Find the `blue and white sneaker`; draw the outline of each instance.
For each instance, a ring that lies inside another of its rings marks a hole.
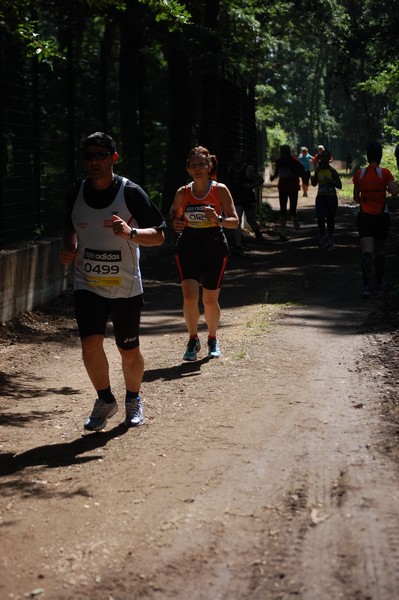
[[[144,424],[144,408],[141,400],[139,396],[136,398],[134,398],[125,402],[125,408],[126,412],[125,425],[128,427],[135,427]]]
[[[118,406],[116,400],[111,403],[107,403],[102,399],[97,398],[95,402],[92,413],[89,418],[85,421],[84,425],[84,429],[91,431],[99,431],[103,429],[106,425],[108,418],[116,414],[118,410]]]
[[[215,358],[217,358],[221,356],[221,351],[219,345],[218,339],[216,338],[210,338],[212,339],[208,339],[207,346],[208,344],[208,357]]]
[[[199,338],[190,338],[187,344],[186,349],[186,350],[183,356],[183,360],[190,361],[195,361],[197,358],[197,353],[201,350],[201,346]]]

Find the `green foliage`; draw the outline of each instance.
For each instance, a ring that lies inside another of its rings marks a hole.
[[[270,11],[274,10],[274,2],[270,0],[251,0],[244,2],[240,0],[215,0],[219,7],[217,37],[217,41],[224,58],[225,65],[246,78],[255,82],[259,80],[259,75],[269,50],[274,43],[270,25]]]
[[[378,73],[362,82],[358,84],[359,89],[362,89],[377,94],[389,94],[396,93],[399,87],[399,61],[395,61],[393,64],[389,64]]]
[[[372,0],[318,0],[317,7],[302,0],[283,0],[277,3],[272,0],[219,0],[214,3],[199,3],[193,0],[76,0],[71,3],[52,0],[3,0],[0,10],[2,25],[22,42],[29,54],[52,65],[64,57],[60,34],[68,25],[79,29],[87,19],[102,19],[104,24],[116,13],[133,11],[141,6],[148,18],[142,30],[156,47],[159,42],[159,34],[181,32],[187,39],[187,51],[205,61],[214,52],[223,57],[223,67],[256,83],[256,115],[258,127],[280,127],[290,132],[291,144],[305,135],[314,141],[322,136],[345,138],[353,153],[364,146],[369,136],[390,142],[398,135],[399,107],[397,100],[399,93],[399,61],[391,49],[396,47],[396,32],[399,26],[397,13],[388,0],[382,0],[377,4]],[[43,28],[43,19],[49,22]]]
[[[276,127],[267,129],[268,158],[271,162],[275,162],[278,157],[280,153],[280,146],[284,144],[289,144],[294,152],[296,144],[296,140],[292,138],[292,134],[289,134],[280,127],[276,125]]]
[[[155,19],[158,23],[164,21],[167,25],[170,31],[180,30],[182,27],[191,23],[191,15],[187,10],[185,5],[175,0],[139,0],[139,2],[148,6],[152,10],[155,15]]]
[[[37,33],[37,23],[32,21],[18,26],[15,33],[25,44],[26,50],[28,56],[35,56],[40,61],[46,60],[51,66],[53,63],[53,59],[57,58],[63,60],[65,58],[63,54],[59,49],[58,42],[53,38],[49,38],[45,39]]]
[[[282,118],[281,110],[278,109],[276,105],[276,91],[272,85],[264,84],[260,84],[255,86],[256,102],[256,118],[257,126],[261,129],[265,127],[271,127]]]
[[[84,5],[86,2],[88,6],[98,10],[102,10],[106,9],[113,8],[117,10],[126,11],[126,2],[123,0],[81,0],[81,3]]]
[[[353,185],[352,180],[353,174],[346,174],[340,173],[340,176],[342,184],[342,189],[338,191],[338,195],[341,201],[344,200],[347,202],[353,201]]]
[[[41,240],[43,236],[44,232],[44,226],[41,224],[36,224],[34,227],[33,231],[33,235],[35,240]]]
[[[166,152],[168,134],[165,102],[168,70],[167,48],[173,37],[185,48],[191,69],[218,62],[217,77],[221,70],[252,84],[256,82],[256,116],[258,128],[267,132],[269,158],[275,158],[282,143],[289,143],[294,150],[299,139],[310,145],[320,140],[343,137],[354,156],[361,154],[370,138],[390,143],[399,136],[399,62],[394,52],[399,25],[397,13],[388,0],[382,0],[377,4],[371,0],[318,0],[317,5],[300,0],[218,0],[203,2],[192,0],[62,0],[2,0],[0,11],[0,26],[6,29],[29,54],[51,68],[58,77],[65,78],[63,63],[70,32],[74,32],[77,60],[85,73],[85,82],[78,82],[80,99],[98,87],[99,63],[107,43],[106,59],[117,66],[119,45],[118,34],[111,31],[113,22],[117,29],[121,21],[133,16],[132,37],[139,37],[137,55],[125,57],[126,62],[140,61],[144,56],[148,69],[145,93],[145,110],[157,112],[145,124],[147,138],[155,131],[154,121],[161,122],[162,150]],[[84,113],[77,116],[84,123],[98,122],[100,110],[96,104],[89,121]],[[115,116],[119,99],[112,96],[107,107]],[[114,68],[109,84],[112,90],[117,88],[118,69]],[[194,105],[194,111],[200,114],[202,107]],[[120,133],[119,124],[115,124],[115,135]],[[157,88],[159,78],[165,87]],[[200,90],[194,102],[200,102]]]
[[[398,170],[394,154],[395,144],[389,144],[384,146],[383,147],[383,155],[381,163],[381,166],[389,169],[397,180]]]
[[[73,20],[75,14],[82,16],[88,12],[94,17],[98,15],[103,17],[108,16],[110,11],[127,11],[127,1],[121,0],[78,0],[75,8],[69,4],[67,8],[63,7],[62,3],[47,1],[19,0],[18,2],[7,0],[3,0],[0,10],[0,28],[3,27],[25,47],[28,56],[36,56],[39,61],[46,60],[50,65],[54,58],[64,59],[63,54],[59,47],[59,42],[54,35],[43,35],[43,31],[39,33],[39,19],[35,15],[40,14],[43,19],[47,10],[54,19],[59,13],[60,19]],[[146,5],[153,13],[157,22],[164,21],[167,25],[168,29],[172,31],[190,23],[190,15],[185,6],[176,0],[137,0],[142,4]]]
[[[268,9],[269,19],[262,31],[270,42],[262,61],[258,61],[258,77],[257,96],[259,100],[257,114],[258,123],[267,126],[279,125],[303,139],[332,138],[342,137],[354,155],[363,149],[369,139],[382,139],[388,142],[398,137],[397,126],[399,119],[399,64],[393,49],[397,47],[398,13],[387,0],[377,4],[371,0],[359,1],[319,0],[316,5],[309,5],[301,1],[283,1]]]
[[[63,59],[63,55],[59,48],[56,40],[53,36],[43,37],[38,33],[39,25],[39,21],[35,14],[36,4],[29,0],[23,0],[16,2],[5,0],[0,9],[0,27],[2,27],[25,49],[27,56],[35,57],[40,61],[47,60],[50,65],[53,58]]]
[[[395,60],[391,64],[387,64],[384,68],[357,84],[357,90],[378,99],[380,103],[384,108],[381,114],[381,130],[385,139],[391,140],[399,137],[399,131],[397,127],[399,116],[399,106],[397,100],[399,93],[399,61]]]

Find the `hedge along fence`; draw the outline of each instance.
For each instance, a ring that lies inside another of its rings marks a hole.
[[[0,142],[1,159],[0,164],[0,248],[9,247],[20,241],[40,238],[43,232],[52,233],[61,230],[63,214],[63,194],[59,192],[65,188],[66,146],[63,139],[54,139],[50,145],[46,137],[52,135],[47,125],[49,118],[53,121],[53,127],[57,125],[53,112],[47,108],[53,101],[49,87],[43,83],[39,85],[40,78],[38,65],[35,60],[26,59],[19,48],[15,47],[2,31],[0,38],[0,103],[2,107],[0,122],[1,135]],[[42,96],[45,89],[49,97],[45,102]],[[61,130],[65,131],[65,127],[61,122]],[[64,138],[66,134],[60,134],[58,138]],[[65,114],[60,120],[65,121]]]
[[[171,76],[172,68],[162,67],[153,58],[148,60],[145,46],[137,49],[135,44],[122,47],[121,37],[115,34],[106,61],[101,59],[101,38],[90,19],[81,23],[87,38],[85,46],[73,28],[68,34],[68,46],[64,61],[55,57],[50,64],[25,57],[24,47],[19,47],[0,29],[0,100],[1,104],[0,171],[0,248],[9,248],[21,240],[41,239],[62,230],[65,189],[80,174],[80,139],[98,128],[107,131],[117,139],[120,156],[117,170],[140,184],[158,204],[162,201],[167,214],[175,191],[184,181],[186,156],[191,146],[197,143],[208,145],[218,156],[222,178],[235,149],[241,146],[250,161],[257,161],[257,140],[253,83],[247,82],[232,69],[225,69],[221,58],[215,61],[211,75],[204,69],[200,88],[193,102],[195,110],[190,109],[185,120],[175,110],[177,97],[185,102],[186,78]],[[185,76],[191,80],[199,76],[190,71],[191,61],[187,61]],[[137,65],[148,74],[144,79],[137,76]],[[175,160],[178,152],[182,155],[181,161]],[[167,163],[167,155],[172,156],[171,163]],[[177,80],[184,89],[177,88]]]

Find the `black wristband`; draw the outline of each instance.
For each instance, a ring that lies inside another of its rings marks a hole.
[[[130,233],[130,239],[133,239],[137,234],[137,229],[133,228],[131,228]]]

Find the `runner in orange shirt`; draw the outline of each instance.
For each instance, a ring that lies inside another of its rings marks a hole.
[[[392,173],[388,169],[379,167],[382,157],[382,146],[375,141],[367,146],[367,158],[369,162],[368,166],[357,171],[353,177],[354,189],[353,193],[354,201],[359,203],[359,212],[357,216],[357,226],[359,234],[362,257],[361,265],[363,280],[362,298],[371,298],[370,283],[374,258],[374,262],[376,285],[376,291],[378,295],[384,294],[386,290],[386,284],[384,280],[385,260],[384,250],[385,242],[388,236],[390,224],[390,217],[386,201],[386,194],[387,190],[395,197],[399,192],[399,188],[395,185]]]
[[[230,191],[225,185],[216,181],[217,158],[202,146],[196,146],[189,153],[186,165],[187,170],[192,180],[188,185],[181,186],[177,191],[170,212],[170,223],[178,235],[175,248],[175,256],[180,278],[183,295],[183,313],[189,335],[189,340],[182,360],[195,361],[201,346],[198,336],[200,289],[202,283],[202,303],[204,307],[204,316],[208,331],[208,357],[216,358],[221,356],[217,334],[220,317],[219,295],[224,272],[227,262],[229,250],[224,228],[236,229],[238,225],[238,217]]]

